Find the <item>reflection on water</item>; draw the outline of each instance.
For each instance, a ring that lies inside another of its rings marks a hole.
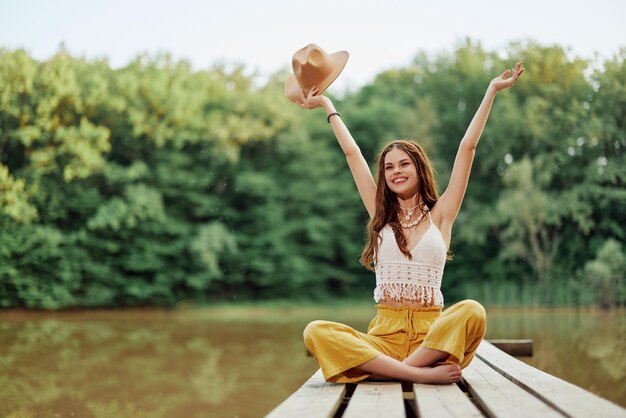
[[[166,311],[159,310],[133,311],[46,313],[0,313],[0,416],[21,417],[212,417],[256,417],[265,414],[301,385],[317,368],[315,361],[306,355],[301,336],[304,326],[312,319],[336,320],[364,330],[375,311],[372,307],[318,309],[302,308],[280,309],[236,308]],[[608,313],[566,310],[517,311],[488,309],[488,338],[532,338],[535,342],[535,355],[529,363],[626,406],[626,311]]]

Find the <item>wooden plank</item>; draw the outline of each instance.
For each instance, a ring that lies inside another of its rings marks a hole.
[[[503,376],[479,359],[475,357],[470,366],[464,370],[462,379],[472,397],[490,417],[516,418],[539,417],[562,417],[563,415],[536,397]]]
[[[377,417],[384,418],[402,418],[406,417],[401,383],[391,382],[361,382],[357,386],[342,417],[347,418]]]
[[[626,418],[626,409],[563,380],[528,365],[506,354],[486,341],[482,341],[477,352],[477,356],[486,363],[508,379],[517,384],[555,408],[567,416],[584,418],[593,417],[604,418],[615,417]]]
[[[533,356],[533,339],[490,339],[489,342],[501,350],[510,355],[515,356]]]
[[[484,416],[475,405],[471,402],[467,396],[456,384],[444,385],[414,384],[413,389],[417,404],[418,416],[421,418],[451,418],[466,417],[471,418]]]
[[[340,405],[346,390],[346,384],[326,383],[320,369],[301,387],[281,404],[269,413],[266,417],[271,418],[314,417],[333,417]]]

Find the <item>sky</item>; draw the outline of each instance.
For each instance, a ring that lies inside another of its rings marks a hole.
[[[450,51],[468,37],[490,50],[503,51],[509,42],[533,40],[544,45],[562,45],[574,56],[609,58],[626,46],[626,0],[537,0],[511,1],[463,0],[436,1],[410,0],[320,0],[316,1],[228,0],[183,1],[141,0],[55,0],[0,0],[0,48],[24,48],[36,59],[45,60],[55,53],[61,44],[73,55],[89,58],[106,58],[114,68],[122,67],[141,53],[170,52],[174,58],[189,60],[196,70],[206,69],[217,63],[244,64],[249,71],[265,76],[290,66],[292,53],[310,43],[316,43],[329,53],[345,49],[351,54],[348,64],[335,84],[338,88],[358,87],[383,70],[408,64],[419,51],[430,53]]]

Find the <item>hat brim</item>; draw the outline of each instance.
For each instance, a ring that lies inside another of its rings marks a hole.
[[[333,60],[334,68],[330,74],[316,86],[319,90],[318,94],[322,94],[336,79],[343,70],[349,57],[349,53],[346,51],[339,51],[328,55]],[[301,92],[302,88],[298,83],[294,74],[291,74],[286,81],[284,87],[284,92],[288,99],[294,103],[301,100]],[[305,94],[308,94],[310,89],[305,89]]]

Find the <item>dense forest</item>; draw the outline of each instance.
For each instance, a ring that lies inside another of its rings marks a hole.
[[[58,308],[135,306],[275,299],[316,300],[348,296],[371,297],[375,276],[359,264],[367,218],[344,157],[321,110],[304,111],[282,95],[287,69],[264,80],[240,66],[220,65],[200,71],[167,55],[143,56],[116,70],[105,61],[75,58],[62,50],[45,62],[36,61],[24,50],[0,50],[0,307]],[[367,160],[374,163],[377,152],[389,139],[411,138],[425,145],[438,173],[439,191],[445,189],[457,147],[491,79],[521,59],[527,71],[515,88],[499,93],[477,151],[468,191],[453,231],[452,260],[447,264],[442,288],[448,302],[467,297],[508,305],[597,305],[608,307],[626,304],[626,48],[605,61],[578,59],[562,47],[525,43],[511,43],[505,51],[488,51],[470,40],[445,53],[417,55],[410,65],[382,72],[370,83],[333,99]]]

